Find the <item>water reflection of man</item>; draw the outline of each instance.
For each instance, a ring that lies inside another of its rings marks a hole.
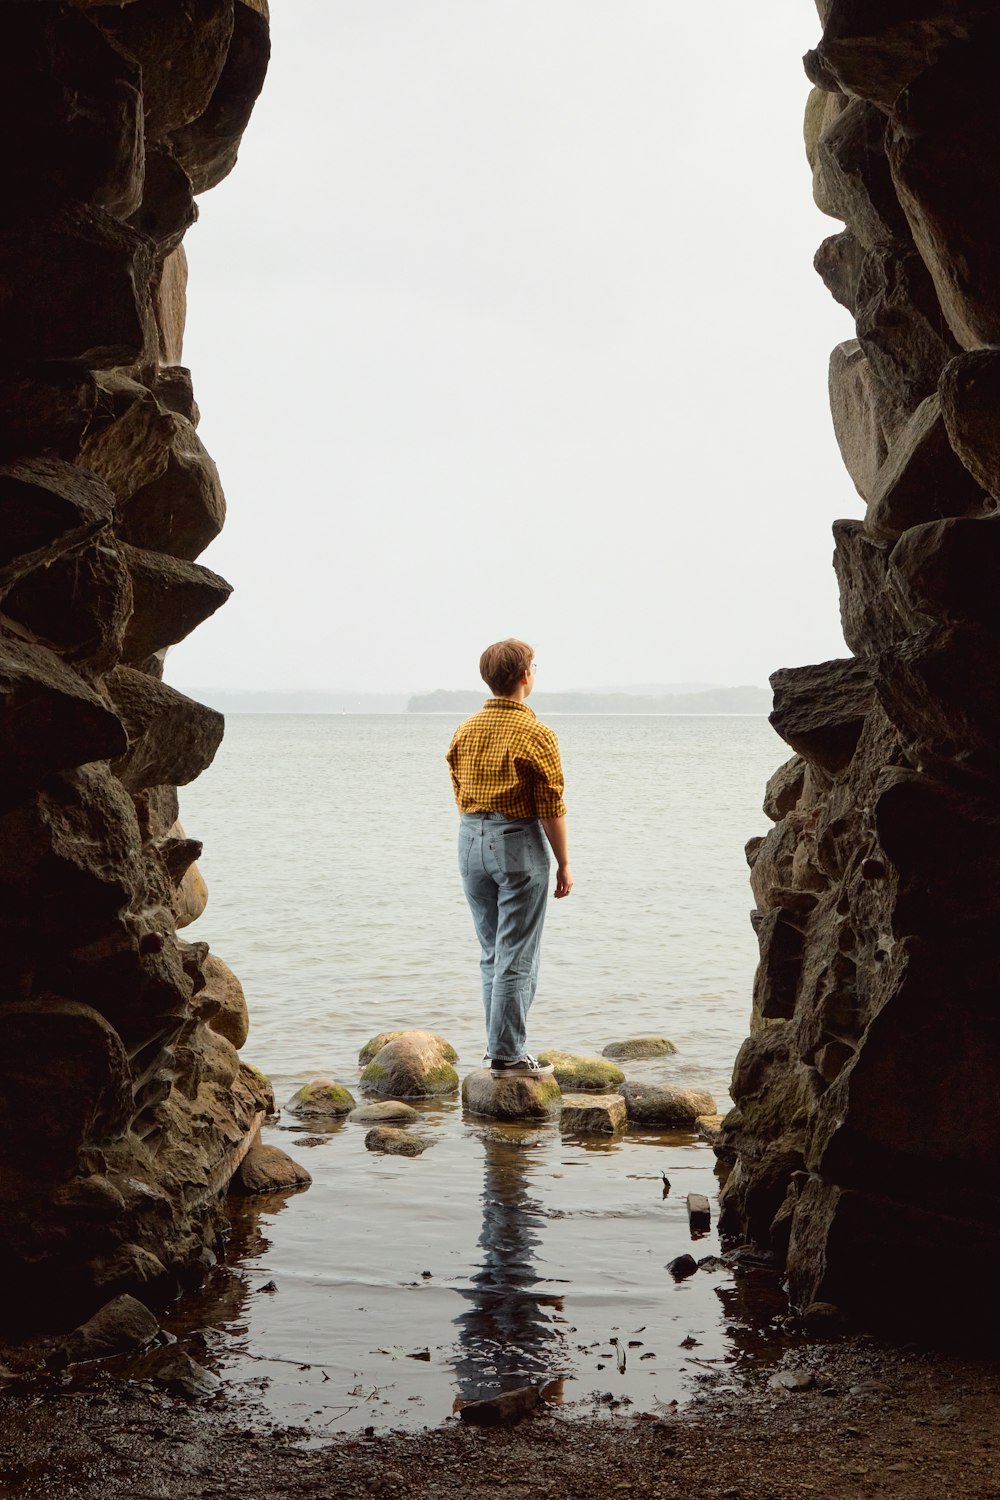
[[[537,985],[541,937],[547,902],[549,861],[546,839],[558,863],[554,896],[561,899],[572,891],[559,746],[554,732],[539,722],[526,701],[535,683],[534,649],[520,640],[510,639],[489,646],[480,659],[480,672],[495,696],[456,730],[446,756],[460,816],[459,867],[480,945],[488,1062],[494,1075],[539,1075],[553,1072],[527,1053],[526,1019]]]
[[[494,1130],[485,1136],[484,1184],[482,1198],[481,1263],[472,1275],[470,1288],[459,1293],[473,1305],[456,1320],[462,1353],[455,1363],[459,1398],[464,1401],[475,1400],[554,1376],[564,1360],[561,1342],[543,1308],[562,1305],[560,1297],[547,1290],[534,1264],[534,1253],[540,1241],[538,1207],[527,1191],[527,1179],[532,1151],[517,1139],[505,1140]]]

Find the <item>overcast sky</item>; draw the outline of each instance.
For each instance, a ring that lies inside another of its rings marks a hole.
[[[191,267],[186,354],[203,414],[200,432],[220,469],[230,508],[225,532],[201,558],[236,586],[231,602],[170,655],[167,677],[183,690],[285,687],[396,692],[476,685],[478,653],[490,640],[517,634],[534,644],[545,689],[696,681],[763,684],[773,668],[844,654],[831,561],[830,522],[862,510],[835,446],[825,392],[828,349],[854,332],[810,266],[816,245],[839,227],[813,208],[800,128],[808,86],[799,60],[820,29],[808,0],[720,0],[695,7],[672,0],[273,0],[271,70],[232,176],[201,199],[201,218],[186,238]]]

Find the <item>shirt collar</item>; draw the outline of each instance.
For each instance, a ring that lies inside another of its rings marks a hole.
[[[504,709],[523,711],[527,712],[531,717],[535,717],[534,711],[529,706],[526,702],[500,697],[494,697],[486,701],[485,707],[496,707]]]

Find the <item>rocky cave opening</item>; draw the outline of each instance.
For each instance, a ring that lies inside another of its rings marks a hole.
[[[268,65],[267,0],[44,0],[5,7],[0,102],[8,139],[0,236],[0,708],[3,982],[0,994],[0,1270],[15,1302],[53,1315],[90,1310],[122,1290],[163,1297],[196,1279],[215,1254],[226,1186],[270,1101],[260,1076],[239,1059],[247,1018],[238,980],[208,947],[180,936],[205,904],[196,841],[179,825],[177,791],[208,766],[222,737],[222,717],[162,682],[163,653],[226,601],[229,584],[196,561],[225,519],[219,476],[197,433],[198,410],[183,356],[186,234],[198,197],[229,172]],[[1000,850],[1000,600],[990,548],[1000,543],[1000,297],[996,269],[1000,124],[994,89],[1000,22],[987,0],[820,0],[823,39],[808,59],[807,147],[817,204],[846,227],[821,245],[815,265],[831,293],[857,320],[857,337],[833,350],[829,388],[837,441],[867,514],[833,526],[847,658],[776,673],[773,723],[795,753],[766,788],[772,833],[748,847],[760,950],[750,1035],[739,1054],[720,1150],[736,1161],[722,1190],[723,1227],[786,1263],[792,1302],[911,1322],[968,1310],[994,1323],[1000,1200],[996,1194]]]

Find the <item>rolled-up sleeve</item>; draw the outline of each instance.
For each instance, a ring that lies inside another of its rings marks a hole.
[[[546,726],[538,725],[533,740],[532,768],[534,773],[533,791],[536,815],[544,819],[565,816],[566,806],[563,799],[564,781],[557,738]]]
[[[460,784],[456,769],[458,757],[457,744],[457,732],[452,740],[445,758],[449,768],[453,792],[456,802],[460,802]]]

